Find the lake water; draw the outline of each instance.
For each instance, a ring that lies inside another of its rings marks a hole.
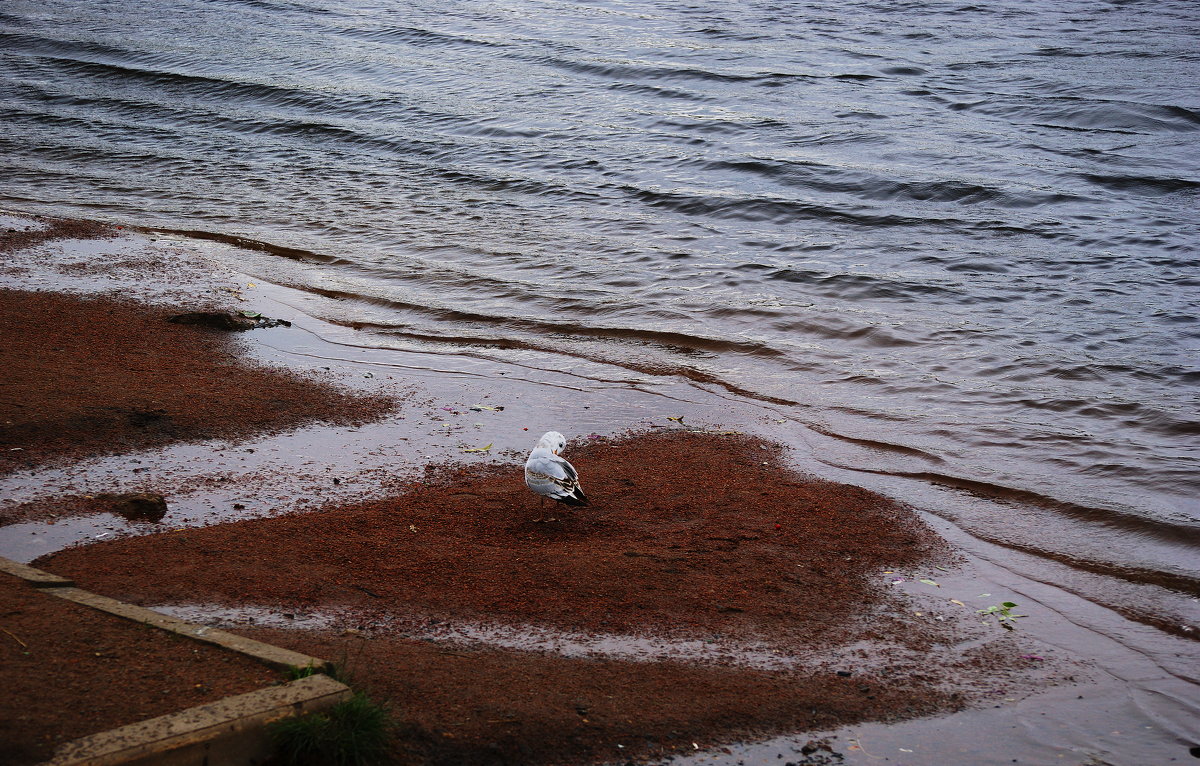
[[[1114,593],[1161,587],[1178,607],[1199,594],[1200,203],[1200,7],[1194,2],[637,2],[371,2],[228,0],[6,1],[0,9],[0,202],[6,207],[264,243],[245,257],[245,270],[334,300],[323,318],[362,329],[379,345],[498,360],[535,358],[588,379],[619,371],[630,388],[681,380],[735,402],[752,402],[830,438],[815,459],[886,488],[889,477],[920,481],[995,503],[962,524],[982,539],[1112,580]]]

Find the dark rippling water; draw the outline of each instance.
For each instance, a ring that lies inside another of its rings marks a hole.
[[[395,342],[498,355],[541,349],[627,368],[640,376],[685,375],[703,387],[765,402],[832,434],[879,443],[882,470],[1017,500],[1100,535],[1083,554],[1059,540],[1051,553],[1196,590],[1197,496],[1200,180],[1200,7],[1193,1],[779,2],[372,2],[233,0],[6,1],[0,8],[0,201],[9,207],[254,239],[291,249],[286,281],[342,296],[344,316]],[[1139,552],[1129,553],[1101,532],[1118,532]],[[1014,543],[1037,550],[1036,529]]]

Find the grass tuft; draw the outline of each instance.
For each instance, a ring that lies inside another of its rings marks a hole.
[[[341,666],[337,665],[319,667],[312,664],[302,666],[295,665],[288,668],[285,672],[286,681],[293,681],[298,680],[319,674],[324,674],[337,681],[347,682],[347,680]]]
[[[391,736],[392,722],[387,710],[359,691],[327,712],[285,719],[271,725],[270,731],[277,747],[277,762],[291,766],[365,766],[376,762],[384,756]]]

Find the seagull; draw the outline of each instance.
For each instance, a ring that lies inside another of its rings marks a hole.
[[[541,496],[547,497],[571,506],[586,506],[590,504],[579,483],[576,468],[557,454],[565,447],[566,439],[561,433],[552,431],[544,434],[530,454],[525,465],[525,482],[531,490]]]

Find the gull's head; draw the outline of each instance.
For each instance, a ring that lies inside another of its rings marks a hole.
[[[539,441],[537,447],[549,449],[553,454],[558,455],[565,446],[566,440],[562,433],[551,431],[544,434]]]

